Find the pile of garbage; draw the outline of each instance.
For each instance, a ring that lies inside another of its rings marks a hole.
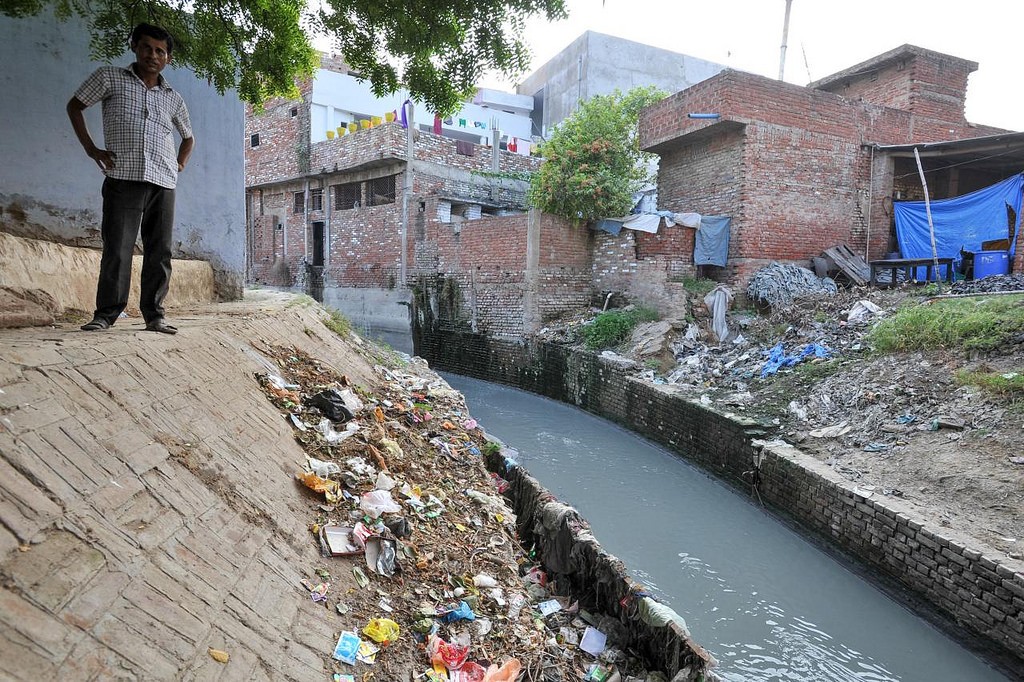
[[[374,367],[382,382],[373,392],[354,386],[320,362],[294,348],[265,348],[281,370],[256,375],[266,395],[290,423],[307,459],[294,477],[310,494],[310,539],[323,557],[297,588],[307,598],[342,617],[335,641],[325,643],[325,662],[337,682],[369,679],[469,682],[603,680],[643,682],[668,682],[663,674],[646,671],[641,661],[619,644],[629,640],[616,619],[589,612],[576,599],[561,593],[516,534],[516,520],[503,495],[509,483],[484,469],[481,452],[501,446],[489,441],[466,409],[462,397],[415,359],[405,368]]]

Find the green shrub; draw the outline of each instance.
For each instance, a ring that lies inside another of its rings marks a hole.
[[[608,348],[618,345],[628,338],[636,326],[642,322],[657,321],[660,316],[653,309],[641,306],[630,309],[613,310],[600,313],[590,324],[583,328],[583,337],[586,347],[593,350]]]

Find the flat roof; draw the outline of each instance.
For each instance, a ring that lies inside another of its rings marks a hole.
[[[1024,170],[1024,132],[1008,132],[989,136],[940,142],[891,145],[874,145],[877,151],[895,157],[913,157],[915,148],[922,158],[941,158],[953,163],[970,164],[974,167],[1001,171],[1010,170]]]
[[[871,58],[844,70],[809,83],[807,87],[814,89],[826,89],[830,86],[882,68],[898,61],[924,56],[940,57],[944,59],[960,62],[969,68],[970,72],[976,71],[979,63],[909,44],[905,44],[894,49]]]

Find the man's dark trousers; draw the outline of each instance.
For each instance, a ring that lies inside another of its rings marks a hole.
[[[144,255],[140,291],[140,309],[146,323],[164,317],[163,301],[167,293],[171,274],[171,246],[174,215],[174,191],[151,183],[106,178],[103,184],[102,192],[103,202],[102,235],[103,249],[97,288],[95,317],[103,319],[113,325],[128,303],[131,275],[132,258],[135,242],[141,228]]]

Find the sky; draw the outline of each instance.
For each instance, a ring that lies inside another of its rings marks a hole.
[[[1024,130],[1024,95],[1021,91],[1021,59],[1016,49],[1024,32],[1024,3],[1019,0],[792,0],[783,80],[802,86],[907,43],[979,63],[968,82],[966,113],[967,121],[1019,131]],[[525,38],[534,56],[531,72],[588,30],[629,39],[772,78],[778,78],[786,0],[565,0],[570,19],[554,23],[538,18],[528,19]],[[516,82],[493,77],[482,80],[481,85],[513,91]]]

